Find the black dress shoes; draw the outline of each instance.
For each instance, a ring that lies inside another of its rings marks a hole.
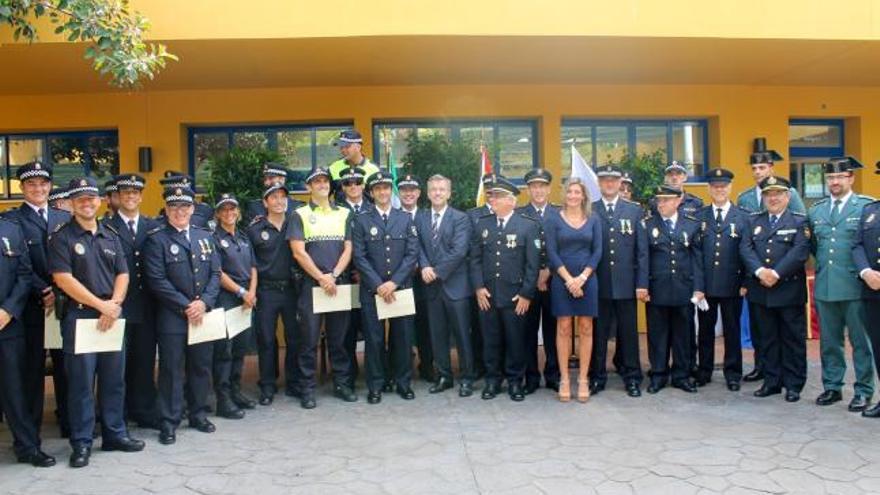
[[[308,410],[316,408],[316,402],[315,398],[313,394],[309,393],[310,394],[303,394],[301,398],[300,403],[301,407]]]
[[[160,430],[159,436],[159,440],[160,444],[165,445],[170,445],[176,443],[176,433],[173,427],[166,426],[162,426]]]
[[[401,386],[397,386],[396,389],[397,394],[404,400],[414,400],[415,396],[414,392],[411,387],[407,386],[405,387]]]
[[[91,448],[86,446],[80,446],[78,447],[74,447],[73,451],[70,456],[69,461],[69,466],[72,468],[80,468],[88,466],[90,458],[91,452]]]
[[[124,437],[113,440],[106,440],[102,442],[101,450],[104,451],[138,452],[144,450],[145,444],[142,440],[134,439],[130,437]]]
[[[233,390],[231,394],[231,399],[239,408],[244,409],[255,409],[257,402],[245,395],[239,390]],[[298,395],[293,395],[294,397],[298,397]],[[295,390],[290,392],[295,393]]]
[[[346,402],[357,402],[357,396],[352,388],[344,385],[336,385],[334,388],[334,396]]]
[[[232,400],[230,396],[219,395],[217,401],[217,416],[227,419],[236,420],[243,419],[245,416],[245,412],[236,405]]]
[[[525,392],[523,386],[519,384],[509,385],[509,395],[511,400],[518,402],[523,401],[525,397]]]
[[[760,369],[755,369],[743,377],[742,380],[745,382],[756,382],[764,379],[764,374]]]
[[[865,411],[867,407],[869,402],[867,398],[861,395],[855,395],[848,405],[848,411],[853,412],[860,412]]]
[[[824,406],[833,404],[842,400],[842,395],[840,391],[832,390],[826,390],[820,394],[815,401],[817,405]]]
[[[29,454],[18,456],[17,459],[18,463],[29,464],[35,467],[40,467],[45,468],[54,466],[57,460],[38,449]]]
[[[559,391],[559,381],[553,380],[549,380],[545,382],[545,387],[554,391],[557,392]]]
[[[471,383],[467,382],[463,382],[460,386],[459,391],[459,397],[471,397],[473,394],[473,387]]]
[[[731,381],[732,382],[727,382],[727,389],[732,392],[735,392],[740,391],[741,387],[739,382]]]
[[[752,394],[756,397],[762,398],[780,394],[782,392],[781,388],[776,387],[772,387],[762,386]]]
[[[261,392],[261,394],[259,400],[259,404],[263,406],[268,406],[272,404],[274,400],[274,394],[267,392]]]
[[[688,393],[695,393],[698,391],[697,386],[693,381],[689,380],[682,380],[673,383],[673,387]]]
[[[540,387],[540,383],[530,382],[525,384],[525,386],[523,390],[525,395],[530,395],[534,393]]]
[[[880,401],[872,407],[866,408],[861,414],[862,416],[868,418],[876,418],[880,417]]]
[[[216,431],[216,426],[207,419],[194,419],[189,421],[189,426],[195,429],[200,432],[205,433],[212,433]]]
[[[486,384],[481,394],[481,398],[485,400],[489,400],[493,399],[497,396],[500,391],[500,387],[496,385]]]
[[[390,393],[394,391],[394,382],[392,381],[387,381],[383,383],[382,392]]]
[[[695,379],[695,383],[697,387],[703,387],[709,383],[711,382],[711,378],[707,378],[700,376],[699,376]]]
[[[378,404],[381,402],[382,398],[382,392],[380,391],[369,391],[367,396],[367,400],[368,404]]]
[[[658,382],[652,382],[647,389],[648,394],[655,394],[657,393],[665,387],[665,385]]]
[[[638,384],[634,382],[626,383],[626,392],[629,397],[638,397],[642,396],[640,388]]]
[[[454,385],[453,380],[447,377],[440,377],[429,389],[429,393],[434,394],[442,392],[448,389],[452,389]]]
[[[796,391],[791,390],[787,390],[784,398],[786,402],[795,403],[793,402],[798,402],[800,399],[800,393]]]
[[[592,382],[589,386],[589,391],[591,396],[595,395],[605,390],[605,384],[601,384],[596,382]]]

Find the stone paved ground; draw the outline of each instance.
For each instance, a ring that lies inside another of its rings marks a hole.
[[[677,495],[696,493],[880,493],[880,423],[847,412],[845,402],[822,409],[811,402],[819,391],[817,362],[811,360],[810,383],[800,404],[787,404],[779,397],[758,400],[750,395],[756,387],[748,384],[741,393],[729,393],[718,379],[694,396],[670,388],[653,397],[627,398],[618,379],[611,380],[609,389],[586,404],[560,404],[546,388],[519,404],[502,397],[492,401],[458,398],[456,394],[428,395],[425,382],[416,382],[417,399],[409,403],[389,394],[380,406],[340,403],[323,390],[317,410],[304,411],[282,395],[272,407],[258,409],[241,422],[217,419],[218,431],[208,436],[182,427],[176,446],[159,446],[154,432],[134,430],[134,435],[147,439],[147,450],[139,454],[94,452],[91,467],[74,471],[65,466],[69,449],[50,426],[44,448],[59,458],[59,466],[43,470],[12,464],[7,432],[0,432],[0,493],[171,494],[404,493],[667,493]]]

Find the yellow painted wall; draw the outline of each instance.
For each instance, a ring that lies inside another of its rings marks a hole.
[[[734,188],[740,190],[750,186],[748,175],[748,156],[754,136],[765,136],[771,146],[787,155],[787,127],[789,118],[847,118],[847,151],[861,159],[871,168],[880,155],[880,88],[856,88],[701,86],[509,86],[446,86],[311,88],[158,92],[123,94],[97,94],[0,97],[0,133],[118,128],[122,172],[136,171],[138,146],[152,146],[155,171],[148,177],[153,185],[165,169],[184,169],[187,160],[186,133],[187,125],[315,122],[349,120],[365,135],[368,151],[371,147],[371,123],[373,119],[412,118],[537,118],[539,123],[539,160],[559,177],[561,170],[559,141],[561,121],[564,117],[627,118],[677,117],[710,118],[710,161],[732,169],[739,175]],[[870,173],[862,173],[857,186],[865,193],[880,197],[880,178]],[[159,209],[160,188],[153,186],[147,191],[147,210]],[[777,165],[781,175],[787,172],[787,161]]]

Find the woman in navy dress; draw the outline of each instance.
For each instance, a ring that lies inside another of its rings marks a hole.
[[[569,357],[571,353],[573,322],[577,328],[579,343],[578,347],[579,363],[577,400],[585,403],[589,397],[589,389],[587,377],[592,351],[593,329],[593,319],[598,313],[598,282],[593,275],[602,255],[602,237],[600,220],[591,214],[591,199],[585,185],[580,179],[573,178],[565,185],[565,204],[557,214],[550,215],[544,225],[547,256],[551,270],[556,276],[552,277],[550,291],[552,313],[557,319],[557,354],[561,370],[567,370]],[[559,399],[565,403],[572,397],[568,373],[562,373],[559,390]]]

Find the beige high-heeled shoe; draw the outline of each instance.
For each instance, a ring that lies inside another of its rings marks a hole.
[[[571,399],[571,388],[570,381],[566,378],[562,378],[559,383],[559,387],[558,396],[560,402],[569,402]]]
[[[577,400],[582,403],[586,403],[590,396],[588,380],[579,380],[578,383]]]

